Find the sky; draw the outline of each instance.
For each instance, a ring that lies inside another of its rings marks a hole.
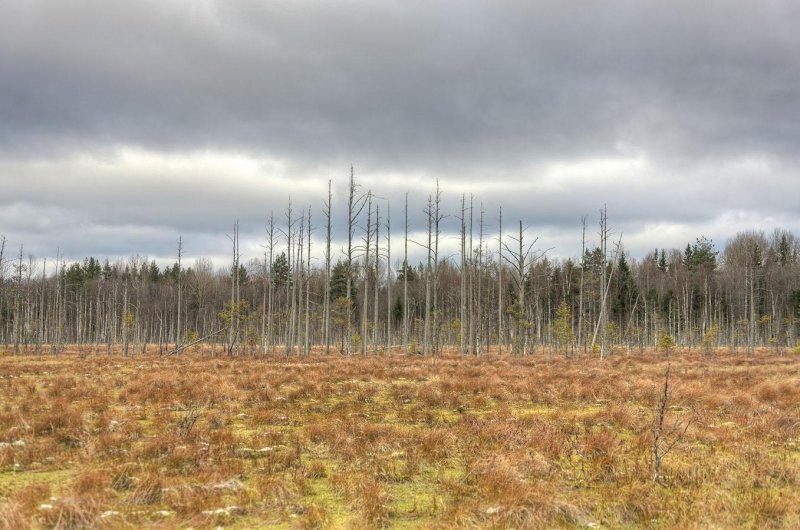
[[[783,228],[800,235],[800,3],[792,0],[629,0],[367,1],[159,0],[3,0],[0,9],[0,229],[10,248],[40,260],[60,253],[66,258],[147,256],[165,264],[174,260],[179,236],[185,241],[185,260],[206,257],[220,264],[229,259],[232,224],[239,219],[243,260],[262,256],[270,213],[282,225],[289,200],[296,212],[311,207],[315,256],[321,254],[324,235],[323,207],[329,179],[333,187],[334,260],[345,238],[347,185],[351,164],[362,191],[373,190],[383,214],[391,209],[393,262],[402,251],[403,208],[408,193],[410,238],[422,242],[426,223],[423,210],[438,181],[442,194],[442,256],[457,256],[461,194],[473,197],[475,230],[483,208],[487,245],[497,248],[498,209],[502,206],[505,232],[522,221],[528,238],[557,258],[580,255],[582,217],[587,218],[587,245],[596,244],[598,212],[606,204],[610,228],[634,258],[657,247],[680,248],[704,234],[721,247],[739,231]],[[420,246],[411,243],[412,260],[421,256]]]

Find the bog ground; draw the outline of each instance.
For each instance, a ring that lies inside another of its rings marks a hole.
[[[754,358],[720,352],[713,355],[675,354],[671,360],[670,394],[662,431],[662,450],[675,444],[663,457],[661,482],[654,482],[653,423],[663,386],[666,359],[660,355],[616,355],[606,360],[495,356],[422,358],[417,356],[219,358],[194,352],[170,358],[77,355],[0,357],[0,527],[237,527],[410,528],[645,527],[800,527],[800,358],[759,351]]]

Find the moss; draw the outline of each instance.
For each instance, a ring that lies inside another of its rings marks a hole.
[[[41,483],[48,484],[51,488],[52,493],[56,495],[65,491],[71,480],[78,473],[73,469],[57,469],[59,470],[39,471],[5,472],[0,474],[0,497],[6,498],[10,497],[23,488],[31,484]]]

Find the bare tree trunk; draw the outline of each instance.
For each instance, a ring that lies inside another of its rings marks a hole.
[[[503,262],[502,222],[502,207],[499,208],[499,232],[498,255],[498,354],[501,354],[504,342],[503,327],[503,282],[502,280]]]
[[[293,346],[292,341],[292,337],[294,326],[294,294],[296,283],[294,276],[294,257],[292,245],[293,241],[292,229],[293,225],[291,201],[290,199],[286,215],[287,219],[287,230],[286,234],[287,240],[287,263],[288,275],[286,287],[286,310],[285,349],[285,355],[292,353]]]
[[[239,272],[238,224],[237,220],[233,227],[233,235],[231,236],[232,246],[231,293],[231,299],[229,321],[229,333],[228,356],[233,356],[236,345],[238,341],[239,325],[239,309],[238,296],[239,290],[238,286]]]
[[[177,251],[177,261],[178,267],[177,286],[178,290],[177,301],[177,313],[176,336],[175,340],[176,348],[180,347],[181,343],[181,313],[182,291],[182,269],[181,265],[182,253],[182,237],[179,236]]]
[[[601,252],[602,256],[601,281],[601,293],[603,293],[603,298],[601,299],[600,314],[600,358],[602,359],[606,357],[605,346],[606,330],[607,326],[606,305],[606,298],[605,294],[606,290],[607,262],[607,243],[608,233],[606,208],[604,204],[601,214],[600,226],[601,230]]]
[[[346,260],[347,264],[346,295],[348,303],[347,308],[347,336],[344,342],[346,353],[350,354],[350,340],[353,336],[352,329],[352,309],[353,305],[352,290],[353,254],[353,248],[352,243],[356,221],[363,209],[366,203],[363,196],[359,198],[356,197],[357,186],[354,179],[354,172],[352,164],[351,166],[348,201],[348,242]],[[363,340],[367,340],[364,336]]]
[[[374,236],[375,242],[375,276],[373,314],[373,325],[372,342],[376,349],[377,349],[379,342],[378,332],[379,326],[379,299],[380,277],[380,265],[379,242],[379,230],[380,222],[379,207],[376,203],[376,212]]]
[[[434,224],[434,232],[435,236],[434,243],[434,260],[433,283],[432,289],[433,291],[433,321],[432,325],[433,331],[432,341],[434,354],[439,353],[440,349],[439,330],[438,314],[439,316],[438,297],[439,254],[440,222],[442,218],[440,211],[441,195],[439,187],[439,182],[437,178],[436,185]]]
[[[474,352],[476,356],[482,354],[482,342],[483,338],[482,329],[483,318],[482,305],[482,287],[483,265],[483,217],[484,213],[483,206],[481,202],[481,207],[479,221],[479,236],[478,259],[477,304],[476,346]]]
[[[431,321],[431,283],[432,261],[432,241],[433,209],[432,198],[429,194],[428,200],[428,204],[426,212],[428,220],[427,264],[425,278],[425,312],[424,321],[423,344],[423,355],[428,355],[429,351],[431,331],[430,329]]]
[[[266,342],[266,324],[267,302],[267,293],[269,289],[268,260],[268,253],[265,249],[264,253],[263,272],[262,270],[263,278],[263,285],[261,309],[261,333],[260,335],[261,339],[260,350],[262,354],[266,354],[267,349]]]
[[[392,355],[392,276],[391,253],[391,220],[390,205],[387,203],[387,219],[386,223],[387,233],[387,322],[386,333],[387,355]]]
[[[121,327],[122,329],[123,351],[123,356],[128,357],[129,341],[129,328],[128,315],[128,281],[126,277],[124,285],[123,300],[121,317],[122,315],[122,323]]]
[[[577,336],[578,345],[583,345],[585,355],[585,346],[583,336],[583,310],[584,288],[585,255],[585,244],[586,222],[586,215],[582,219],[582,231],[581,262],[581,267],[579,291],[578,331]]]
[[[328,182],[328,198],[325,204],[325,212],[327,228],[326,239],[325,262],[325,277],[323,308],[323,324],[324,346],[324,351],[327,356],[330,352],[330,345],[331,341],[330,334],[330,288],[331,266],[331,206],[332,202],[331,183],[331,179]]]
[[[38,312],[38,317],[39,323],[37,336],[36,353],[40,355],[43,353],[43,347],[45,328],[45,294],[46,274],[47,260],[43,259],[43,267],[41,280],[40,297]]]
[[[368,307],[369,293],[368,284],[370,264],[369,255],[371,243],[371,229],[372,197],[371,192],[367,192],[367,220],[365,242],[364,270],[363,293],[362,325],[361,350],[362,356],[366,356],[368,344]]]
[[[306,289],[305,312],[305,344],[304,351],[305,355],[309,355],[311,351],[310,322],[310,295],[311,249],[311,207],[308,208],[307,237],[307,248],[306,271]]]
[[[274,261],[274,216],[271,212],[268,231],[269,237],[268,243],[269,261],[268,291],[267,312],[267,323],[266,348],[274,353],[273,332],[273,309],[274,295],[273,291],[274,281],[272,270]]]
[[[470,202],[469,238],[468,269],[468,284],[467,288],[468,298],[468,350],[470,354],[475,354],[475,314],[474,293],[475,271],[473,240],[473,226],[474,198],[471,193]]]
[[[517,244],[515,249],[504,243],[503,247],[508,255],[503,256],[514,272],[513,278],[516,283],[517,291],[517,300],[509,309],[514,325],[512,329],[513,338],[512,345],[512,353],[517,356],[526,354],[527,334],[527,327],[529,316],[525,303],[525,286],[529,269],[537,257],[530,260],[528,259],[538,238],[536,238],[526,246],[524,242],[524,232],[521,220],[519,222],[518,237],[510,236],[511,241]],[[538,257],[545,254],[541,253]]]
[[[607,238],[608,234],[606,210],[601,210],[600,232],[601,238],[601,253],[603,257],[600,294],[601,298],[600,303],[600,312],[593,336],[591,346],[593,351],[596,343],[598,332],[600,332],[601,341],[600,346],[600,359],[606,358],[605,342],[607,310],[607,299],[612,279],[618,263],[618,256],[621,246],[621,235],[619,241],[616,246],[610,275],[606,273],[607,263]]]
[[[20,245],[18,258],[17,273],[17,283],[15,291],[14,302],[14,354],[20,354],[21,337],[22,333],[21,302],[23,262],[23,246]]]
[[[461,215],[460,219],[461,223],[461,247],[460,280],[460,353],[464,354],[467,349],[467,329],[466,322],[467,316],[466,281],[467,277],[466,268],[466,237],[465,214],[465,194],[462,192]]]
[[[301,209],[299,229],[297,233],[296,255],[295,262],[295,282],[296,286],[295,291],[295,296],[293,301],[295,312],[293,315],[294,320],[293,333],[293,344],[297,343],[297,351],[299,356],[301,350],[302,324],[301,315],[303,308],[302,300],[304,276],[304,239],[305,217]]]
[[[403,341],[406,354],[409,354],[409,317],[408,294],[408,215],[408,192],[405,195],[405,225],[404,248],[403,275],[403,324],[404,328],[403,333]]]

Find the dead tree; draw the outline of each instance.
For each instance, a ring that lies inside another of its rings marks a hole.
[[[408,194],[406,191],[405,198],[405,207],[404,211],[405,223],[404,246],[403,275],[403,339],[404,349],[407,355],[409,352],[409,321],[408,290]]]
[[[294,220],[292,214],[291,197],[286,212],[286,230],[285,232],[287,249],[286,253],[288,276],[286,284],[286,324],[284,338],[284,352],[287,356],[292,352],[293,346],[292,342],[294,310],[294,290],[296,286],[296,282],[292,277],[292,273],[294,264],[293,241],[294,234],[293,233]]]
[[[479,241],[477,261],[478,261],[478,272],[476,310],[477,319],[476,328],[476,341],[474,349],[474,353],[476,356],[481,354],[482,350],[483,332],[482,334],[483,322],[482,299],[483,256],[483,233],[484,229],[483,214],[484,216],[483,204],[481,203],[479,222]]]
[[[439,252],[440,228],[440,223],[444,218],[440,211],[441,199],[441,195],[438,178],[436,181],[436,190],[434,202],[434,248],[433,255],[434,259],[433,282],[432,288],[433,292],[433,354],[439,353],[440,348],[439,339],[439,325],[438,321],[439,311],[438,295],[439,287]]]
[[[307,216],[307,250],[306,267],[305,280],[306,284],[305,301],[305,330],[304,337],[305,341],[304,346],[304,351],[305,355],[309,355],[311,351],[310,320],[310,300],[311,284],[310,280],[311,272],[311,208],[309,205]]]
[[[376,204],[375,213],[375,226],[374,230],[375,252],[375,265],[374,270],[375,272],[374,287],[373,320],[373,325],[372,342],[377,350],[378,344],[379,300],[380,278],[380,262],[379,239],[379,232],[380,220],[379,205]]]
[[[391,254],[391,221],[390,204],[387,203],[386,230],[387,229],[386,243],[387,249],[387,323],[387,334],[386,338],[387,350],[387,355],[390,355],[392,351],[392,316],[391,312],[392,306],[392,277]]]
[[[330,352],[330,299],[331,259],[331,206],[332,202],[331,183],[331,179],[328,182],[328,193],[327,202],[324,203],[327,229],[326,230],[325,266],[324,285],[323,310],[323,319],[324,351],[327,356]]]
[[[654,471],[653,481],[658,483],[662,482],[661,468],[663,457],[667,454],[681,441],[689,426],[689,422],[675,422],[671,427],[667,428],[665,423],[670,393],[670,363],[668,362],[665,370],[664,377],[663,389],[656,408],[656,412],[651,429],[653,438],[652,443],[652,451]]]
[[[528,327],[527,313],[525,303],[525,293],[529,270],[535,261],[545,255],[547,251],[539,252],[534,252],[534,246],[538,241],[538,237],[527,245],[524,240],[525,231],[520,219],[518,237],[510,236],[511,241],[516,244],[514,249],[503,242],[506,253],[503,257],[512,269],[514,279],[517,289],[517,299],[508,310],[510,316],[515,324],[512,350],[515,355],[524,355],[526,351],[526,338]]]
[[[466,281],[467,277],[466,270],[466,234],[465,211],[465,194],[462,193],[460,224],[461,231],[460,236],[460,248],[461,252],[460,259],[460,318],[459,343],[460,353],[466,353],[467,336],[466,331],[467,305],[466,294],[467,296]]]
[[[348,197],[348,239],[346,257],[347,270],[346,271],[346,288],[347,308],[346,312],[347,322],[347,340],[344,341],[346,353],[350,354],[350,340],[352,337],[352,308],[353,304],[352,293],[353,267],[353,239],[356,222],[366,204],[366,196],[357,197],[356,193],[358,187],[354,179],[354,172],[352,164],[351,166]]]
[[[474,354],[475,321],[474,292],[475,273],[474,260],[473,235],[473,227],[474,197],[471,193],[469,211],[469,238],[468,271],[468,283],[467,287],[468,309],[468,325],[467,329],[468,335],[468,353]]]
[[[239,229],[237,220],[233,226],[233,233],[229,238],[232,243],[232,258],[231,281],[231,296],[229,320],[228,345],[228,357],[233,356],[235,347],[238,342],[239,324],[239,245]]]
[[[176,330],[175,347],[178,348],[181,344],[181,315],[182,293],[182,266],[181,262],[183,251],[183,247],[182,236],[179,236],[177,250],[177,264],[178,268],[177,275],[177,301]]]
[[[299,355],[301,351],[302,323],[301,315],[303,311],[304,304],[302,299],[305,279],[304,255],[305,217],[302,211],[299,219],[300,225],[297,234],[297,242],[295,246],[296,255],[295,259],[294,282],[296,286],[295,293],[295,300],[293,301],[295,312],[293,315],[294,322],[293,331],[293,344],[297,343],[297,350]]]
[[[598,334],[600,332],[600,359],[606,358],[606,350],[605,343],[606,339],[607,303],[608,294],[613,276],[616,270],[618,262],[618,256],[621,246],[621,237],[616,245],[610,274],[607,273],[607,242],[609,234],[607,223],[607,214],[605,206],[600,213],[600,227],[601,247],[600,247],[602,259],[600,293],[601,297],[600,304],[600,311],[593,335],[591,344],[592,352],[594,350]]]
[[[425,212],[427,216],[428,225],[427,250],[427,259],[425,275],[425,310],[424,321],[423,344],[423,355],[428,355],[430,346],[431,328],[431,287],[432,265],[432,245],[433,209],[433,201],[430,195],[428,197],[428,204]]]
[[[364,242],[364,264],[363,269],[364,273],[363,288],[363,306],[362,313],[361,353],[364,357],[367,353],[368,333],[368,304],[369,296],[368,281],[369,277],[370,261],[369,257],[371,244],[371,234],[372,195],[370,191],[367,192],[367,221]]]
[[[498,353],[501,354],[503,346],[503,315],[504,311],[503,302],[503,255],[502,222],[502,207],[500,207],[498,221],[499,221],[498,254],[498,337]]]
[[[22,276],[24,267],[23,262],[23,245],[20,245],[18,259],[18,263],[16,268],[17,275],[16,284],[14,292],[14,354],[19,354],[20,352],[21,336],[23,332],[21,303],[22,283]]]
[[[273,338],[273,318],[274,292],[273,294],[274,279],[272,274],[274,259],[274,242],[275,244],[274,233],[275,228],[274,221],[274,216],[271,212],[268,228],[268,244],[269,266],[269,272],[267,280],[268,287],[267,314],[267,320],[265,352],[267,348],[274,351]]]
[[[586,216],[581,218],[582,224],[582,234],[581,257],[581,266],[579,290],[578,330],[577,339],[579,346],[584,344],[583,339],[583,310],[584,288],[585,260],[585,244],[586,222]]]

